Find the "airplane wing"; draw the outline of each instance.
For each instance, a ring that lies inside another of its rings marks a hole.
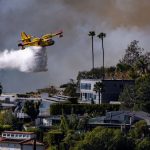
[[[46,34],[42,36],[42,39],[47,39],[52,38],[56,36],[62,37],[63,36],[63,32],[61,31],[59,32],[48,34]]]
[[[63,31],[62,30],[60,31],[52,34],[51,33],[52,37],[57,36],[62,37],[63,35]]]

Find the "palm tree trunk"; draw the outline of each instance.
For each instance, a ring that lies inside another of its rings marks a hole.
[[[99,92],[99,104],[101,104],[101,92],[99,90],[98,94]]]

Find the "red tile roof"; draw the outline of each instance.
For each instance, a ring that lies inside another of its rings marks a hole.
[[[24,140],[14,139],[1,138],[0,143],[18,143],[18,144]]]
[[[25,141],[21,143],[23,144],[26,145],[33,145],[34,144],[34,140],[32,139],[28,140]],[[43,143],[36,141],[36,145],[45,145]]]
[[[11,143],[18,144],[29,145],[33,145],[34,144],[34,140],[32,139],[24,140],[14,139],[0,138],[0,143]],[[36,141],[36,145],[45,145],[43,143]]]

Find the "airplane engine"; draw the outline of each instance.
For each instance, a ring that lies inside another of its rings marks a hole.
[[[20,44],[19,42],[18,47],[22,47],[23,46],[21,42]]]
[[[22,43],[20,43],[19,42],[18,47],[21,47],[21,49],[24,49],[24,47]]]
[[[54,45],[55,41],[51,39],[52,40],[49,40],[50,45]]]

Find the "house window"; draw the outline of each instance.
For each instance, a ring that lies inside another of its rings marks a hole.
[[[91,90],[91,84],[89,83],[81,83],[81,87],[80,85],[81,89],[90,90]]]
[[[88,93],[88,98],[91,99],[93,98],[93,94],[92,93]]]
[[[87,93],[85,93],[85,99],[87,99]]]
[[[44,104],[42,102],[40,105],[40,108],[44,108]]]
[[[14,137],[14,134],[11,134],[11,137]]]
[[[23,137],[26,137],[26,135],[23,135]]]
[[[19,137],[22,137],[22,134],[19,134]]]

